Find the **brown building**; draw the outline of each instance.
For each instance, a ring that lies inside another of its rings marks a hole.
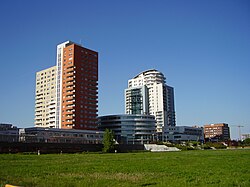
[[[97,130],[98,97],[98,53],[70,41],[65,42],[57,45],[57,59],[56,66],[44,70],[37,73],[36,78],[36,94],[35,127],[43,127],[69,129]]]
[[[98,90],[98,53],[96,52],[73,43],[68,43],[63,49],[63,59],[61,64],[62,66],[61,71],[62,69],[61,78],[62,76],[61,84],[62,82],[61,91],[61,128],[68,129],[83,129],[92,130],[97,129],[97,114],[98,102],[97,98]]]
[[[217,123],[219,124],[214,124],[204,125],[204,136],[205,140],[210,141],[225,141],[230,139],[230,132],[228,124],[224,123]]]

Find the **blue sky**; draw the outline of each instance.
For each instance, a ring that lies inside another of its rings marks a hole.
[[[67,40],[71,40],[78,43],[81,41],[84,46],[99,52],[99,115],[124,113],[124,90],[127,86],[127,81],[142,71],[153,68],[158,69],[167,77],[167,83],[175,88],[175,100],[177,125],[200,125],[224,122],[230,125],[232,138],[238,138],[238,130],[237,125],[243,125],[242,133],[250,133],[250,0],[189,0],[164,0],[154,1],[144,0],[108,1],[95,0],[91,1],[79,0],[70,1],[60,0],[26,1],[9,0],[1,2],[0,11],[0,21],[1,25],[0,34],[1,43],[0,48],[1,57],[0,80],[0,122],[11,123],[20,127],[33,127],[34,119],[35,75],[36,72],[54,65],[56,60],[56,45]]]

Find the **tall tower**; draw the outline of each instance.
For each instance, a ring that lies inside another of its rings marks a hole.
[[[61,67],[61,76],[59,74],[61,86],[60,92],[61,99],[60,97],[61,105],[60,103],[61,124],[59,124],[59,128],[76,129],[84,129],[93,130],[97,128],[97,114],[98,102],[97,98],[98,90],[98,53],[92,50],[83,47],[71,42],[69,42],[64,45],[61,56],[62,56]]]
[[[92,50],[83,47],[70,41],[67,41],[57,46],[57,59],[56,66],[53,67],[54,74],[53,83],[54,94],[53,98],[54,120],[54,124],[46,127],[50,127],[70,129],[80,129],[93,130],[97,129],[98,96],[98,53]],[[36,94],[36,98],[39,99],[36,103],[36,108],[40,109],[40,102],[41,98],[45,98],[44,94],[40,94],[40,88],[37,84],[37,90],[39,90]],[[36,112],[36,126],[46,126],[41,124],[40,113]],[[49,117],[41,120],[47,124]],[[50,84],[50,90],[52,88],[52,84]],[[49,88],[48,84],[46,88]]]
[[[167,126],[174,126],[176,125],[175,114],[174,96],[174,88],[170,86],[167,85],[166,87],[167,103],[167,122],[168,122]]]
[[[40,71],[36,73],[36,84],[35,105],[35,126],[38,127],[46,127],[48,128],[55,127],[56,106],[56,66],[54,66],[47,69]]]
[[[126,107],[125,109],[126,114],[134,114],[138,112],[138,107],[141,106],[141,114],[145,113],[146,114],[154,115],[156,120],[157,132],[161,133],[164,126],[175,126],[174,98],[174,93],[173,88],[166,85],[166,79],[162,73],[154,69],[153,69],[142,72],[128,81],[128,89],[125,90],[125,103]],[[131,95],[132,91],[140,96],[135,97]],[[132,106],[138,106],[136,111]],[[142,107],[146,105],[148,107]],[[144,85],[146,88],[143,89]],[[140,92],[138,91],[135,90],[140,90]]]

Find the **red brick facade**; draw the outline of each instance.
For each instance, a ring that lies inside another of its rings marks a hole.
[[[78,129],[95,130],[97,127],[96,121],[97,123],[98,93],[98,53],[75,44],[70,44],[65,47],[63,52],[62,75],[62,94],[61,123],[61,128],[72,129]]]

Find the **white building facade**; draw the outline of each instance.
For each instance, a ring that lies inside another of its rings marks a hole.
[[[47,69],[40,71],[36,73],[36,84],[35,105],[35,126],[38,127],[44,127],[51,128],[55,127],[56,111],[56,66],[54,66]]]
[[[125,114],[139,114],[139,112],[137,111],[141,111],[140,115],[141,114],[147,114],[155,116],[156,122],[156,131],[162,134],[164,126],[175,126],[175,121],[174,98],[174,92],[172,87],[166,85],[166,79],[162,73],[154,69],[153,69],[142,72],[128,81],[128,87],[125,91]],[[137,96],[134,96],[131,94],[134,89],[135,94],[138,89],[142,91],[138,92]],[[134,105],[138,107],[130,107]],[[139,105],[142,108],[138,109]]]
[[[57,46],[56,66],[57,70],[56,87],[56,123],[55,127],[57,128],[61,128],[61,110],[62,96],[61,98],[62,92],[61,94],[62,88],[62,76],[63,68],[62,70],[63,64],[62,66],[64,57],[63,50],[66,46],[67,44],[71,44],[74,42],[68,41],[65,42],[58,45]]]

